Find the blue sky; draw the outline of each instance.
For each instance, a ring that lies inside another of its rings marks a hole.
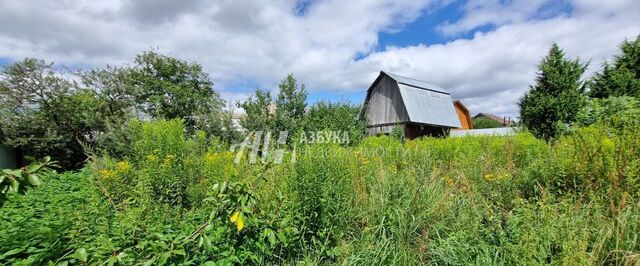
[[[89,1],[83,0],[56,2],[43,0],[23,1],[0,0],[0,64],[21,59],[28,56],[42,58],[68,67],[84,69],[131,62],[137,53],[150,49],[202,64],[225,99],[235,101],[244,99],[257,88],[271,90],[275,95],[278,82],[290,72],[308,87],[310,103],[320,100],[362,102],[366,89],[381,70],[434,82],[449,90],[454,98],[461,99],[473,113],[486,112],[507,116],[517,116],[517,102],[535,78],[536,66],[553,42],[557,42],[570,57],[578,57],[590,63],[585,79],[617,52],[617,45],[626,38],[633,38],[640,33],[640,0],[611,0],[604,4],[595,0],[476,0],[462,1],[440,0],[357,0],[351,1],[329,0],[286,0],[263,2],[257,0],[183,1],[123,0]]]

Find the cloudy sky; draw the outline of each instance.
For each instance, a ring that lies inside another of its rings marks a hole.
[[[617,52],[617,45],[626,38],[635,38],[640,32],[640,0],[580,0],[570,1],[548,0],[478,0],[460,1],[438,0],[389,1],[385,0],[269,1],[234,0],[206,1],[151,0],[61,1],[37,0],[28,1],[0,0],[0,65],[28,57],[43,58],[68,67],[84,69],[131,62],[136,53],[151,49],[202,64],[216,85],[216,89],[228,100],[241,99],[257,88],[272,90],[287,73],[293,73],[310,91],[310,102],[325,99],[334,101],[345,100],[361,103],[367,88],[381,70],[438,83],[450,91],[454,98],[462,99],[472,112],[488,112],[515,117],[519,113],[515,104],[535,77],[535,67],[552,43],[556,42],[572,57],[578,57],[591,63],[587,76],[599,69],[602,63]]]

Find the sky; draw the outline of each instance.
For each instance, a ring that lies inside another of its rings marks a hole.
[[[201,64],[215,84],[215,90],[230,102],[244,99],[258,88],[277,93],[277,83],[290,72],[307,87],[310,104],[320,100],[362,102],[367,89],[381,70],[439,84],[450,92],[453,98],[462,100],[472,113],[484,112],[513,117],[518,115],[517,103],[535,79],[536,67],[554,41],[570,56],[590,63],[584,78],[588,78],[618,51],[619,43],[640,35],[640,0],[573,0],[475,0],[461,1],[439,0],[352,0],[297,0],[270,1],[252,0],[189,1],[169,0],[65,0],[59,1],[37,0],[26,1],[0,0],[0,64],[6,64],[28,57],[41,58],[72,69],[88,69],[132,62],[136,54],[151,49],[176,57]]]

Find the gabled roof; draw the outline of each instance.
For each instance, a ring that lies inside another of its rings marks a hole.
[[[379,75],[368,90],[363,107],[363,112],[366,110],[372,91],[384,76],[386,76],[397,82],[398,87],[401,95],[403,105],[406,110],[410,120],[404,122],[408,122],[453,128],[459,128],[461,125],[453,105],[451,97],[448,91],[437,85],[432,83],[385,72],[381,71]]]
[[[469,112],[469,110],[461,101],[456,99],[457,100],[453,100],[453,104],[456,105],[460,106],[462,108],[467,112]]]
[[[503,118],[492,114],[487,113],[483,113],[481,112],[474,116],[474,118],[481,117],[487,117],[485,118],[491,119],[501,124],[507,126],[509,126],[514,122],[510,119]]]
[[[430,82],[418,80],[413,78],[406,77],[391,73],[383,71],[380,72],[383,73],[389,76],[393,79],[397,81],[398,83],[418,88],[432,91],[442,93],[449,95],[450,93],[444,89],[440,86]]]

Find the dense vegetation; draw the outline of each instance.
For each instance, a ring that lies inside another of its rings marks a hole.
[[[640,36],[637,36],[634,41],[625,40],[620,46],[620,52],[615,56],[613,65],[605,62],[602,70],[589,79],[583,81],[583,74],[587,65],[578,59],[573,60],[567,59],[562,49],[554,43],[547,54],[538,66],[538,72],[534,84],[530,86],[530,90],[519,100],[520,112],[520,123],[537,137],[549,140],[555,138],[568,130],[571,124],[576,123],[578,113],[587,105],[590,97],[596,99],[605,99],[609,97],[638,97],[640,93]]]
[[[11,193],[0,214],[0,264],[61,262],[98,264],[169,263],[185,264],[218,263],[290,263],[405,264],[531,263],[637,264],[640,248],[640,185],[639,126],[635,125],[613,130],[599,124],[580,129],[549,144],[523,132],[511,138],[480,137],[417,140],[403,143],[388,137],[367,138],[357,147],[317,145],[297,150],[295,164],[288,154],[282,164],[265,163],[249,164],[245,158],[238,164],[233,163],[236,156],[219,143],[207,143],[201,134],[186,137],[182,121],[172,120],[138,124],[131,153],[120,159],[107,156],[96,158],[83,171],[43,177],[46,185],[30,190],[25,197]]]
[[[0,74],[0,129],[6,142],[31,155],[51,154],[69,170],[60,174],[45,170],[56,165],[47,159],[16,170],[5,169],[0,176],[0,265],[174,265],[285,264],[412,265],[523,264],[636,265],[640,263],[640,106],[637,95],[640,38],[622,43],[620,55],[593,78],[582,82],[583,62],[565,59],[562,50],[554,44],[540,65],[537,79],[520,103],[524,131],[509,137],[426,138],[406,141],[399,126],[388,136],[365,138],[360,107],[352,104],[319,102],[307,108],[305,88],[291,74],[281,81],[277,97],[259,89],[251,99],[239,104],[247,113],[240,123],[249,130],[292,132],[286,143],[273,141],[269,147],[232,145],[243,136],[231,129],[230,115],[199,65],[147,51],[136,58],[134,66],[112,67],[77,73],[77,79],[68,79],[44,61],[30,59],[6,66]],[[301,134],[324,130],[346,132],[350,143],[303,143]]]
[[[495,120],[485,117],[480,116],[482,117],[476,117],[472,119],[473,128],[476,129],[492,128],[496,128],[503,127],[502,123],[499,122]]]

